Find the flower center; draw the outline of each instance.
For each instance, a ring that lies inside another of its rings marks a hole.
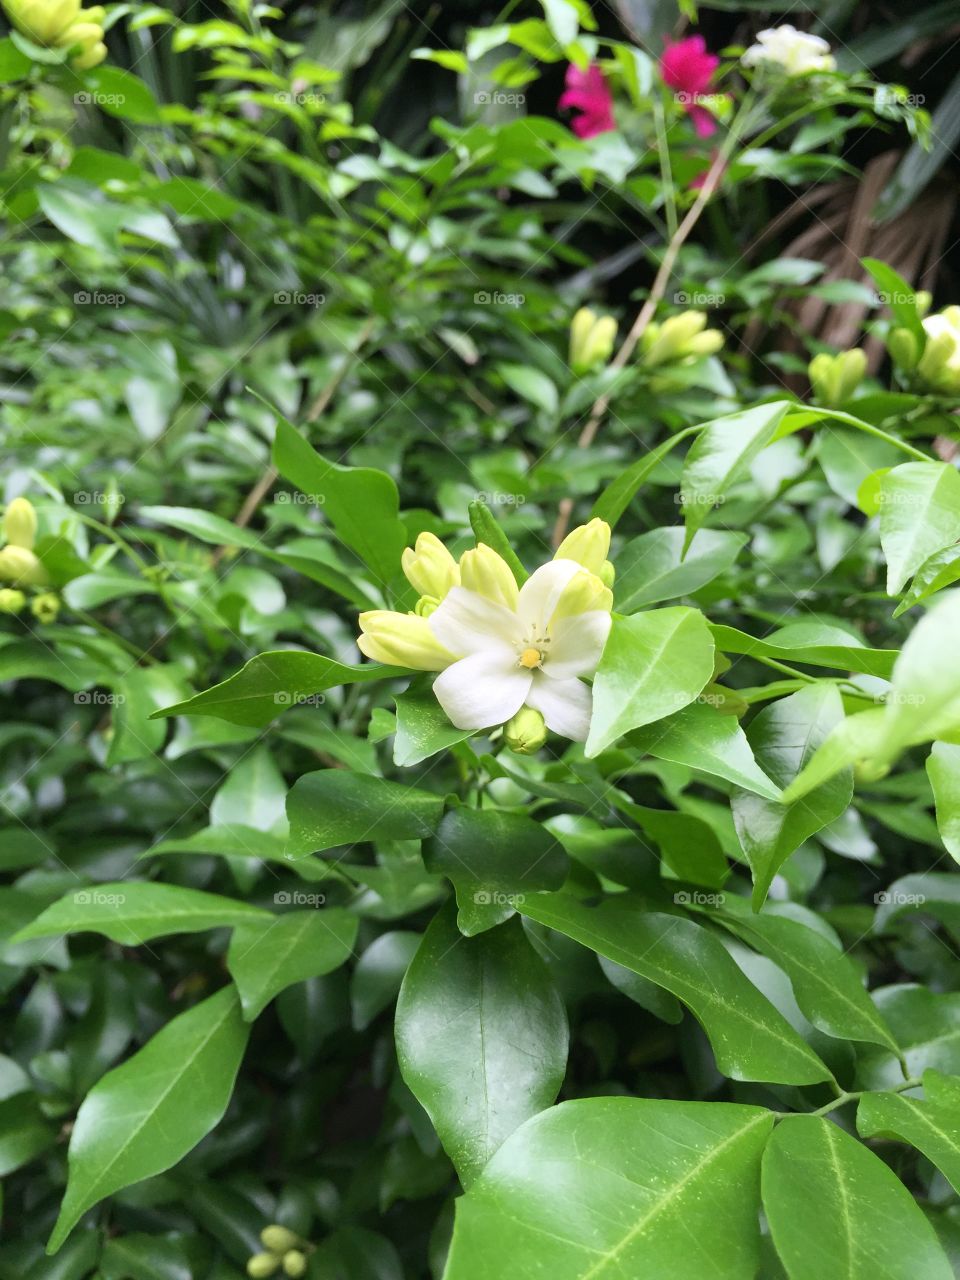
[[[540,666],[543,660],[543,654],[538,648],[530,646],[524,649],[521,653],[519,659],[520,665],[528,669],[533,669]]]

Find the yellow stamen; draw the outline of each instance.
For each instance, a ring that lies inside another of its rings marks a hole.
[[[520,654],[520,665],[528,669],[532,669],[538,667],[542,661],[542,653],[536,648],[532,647],[528,647]]]

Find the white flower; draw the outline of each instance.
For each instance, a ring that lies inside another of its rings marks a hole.
[[[832,71],[837,68],[829,43],[821,37],[798,31],[790,23],[779,26],[759,32],[755,43],[746,50],[741,59],[743,65],[750,67],[762,63],[775,63],[780,65],[789,77],[813,71]]]
[[[611,626],[609,594],[595,576],[571,559],[556,559],[535,571],[509,604],[461,586],[454,586],[427,620],[437,642],[458,659],[438,676],[433,689],[449,720],[460,729],[478,730],[504,724],[525,705],[540,712],[551,731],[580,742],[588,737],[593,693],[579,678],[595,672]]]

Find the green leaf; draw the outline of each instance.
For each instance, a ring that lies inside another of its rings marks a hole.
[[[154,713],[154,717],[180,715],[212,715],[236,724],[262,728],[282,712],[336,686],[387,678],[407,674],[401,670],[372,663],[356,666],[349,666],[318,654],[291,650],[277,650],[258,655],[247,662],[241,670],[221,683],[186,700]]]
[[[64,181],[53,184],[39,184],[36,189],[40,208],[53,225],[68,239],[112,257],[118,250],[117,235],[120,219],[114,207],[92,201]]]
[[[177,853],[222,856],[227,858],[256,859],[273,862],[289,862],[286,858],[287,837],[273,834],[240,824],[206,827],[188,836],[166,838],[140,856],[144,858]]]
[[[402,767],[413,766],[472,736],[472,731],[456,729],[449,721],[432,690],[433,676],[413,681],[409,688],[395,700],[397,721],[393,755],[394,763]]]
[[[141,79],[122,68],[110,65],[102,65],[83,74],[83,84],[87,91],[95,96],[96,105],[109,115],[138,123],[153,124],[161,122],[160,108],[151,90]]]
[[[353,1026],[358,1030],[365,1030],[379,1014],[392,1005],[396,999],[404,976],[420,944],[422,935],[409,931],[398,930],[381,934],[365,949],[355,965],[351,978],[350,993]]]
[[[454,1234],[444,1280],[601,1280],[665,1277],[733,1280],[755,1275],[759,1264],[758,1171],[763,1146],[773,1124],[772,1114],[760,1108],[731,1104],[611,1097],[568,1101],[531,1119],[507,1141],[457,1206]]]
[[[468,510],[470,522],[478,545],[483,543],[499,554],[506,562],[510,568],[518,585],[522,586],[528,575],[506,535],[485,503],[480,499],[474,499],[469,503]]]
[[[494,927],[511,916],[528,893],[559,888],[567,875],[568,859],[560,843],[545,827],[524,814],[456,807],[445,814],[433,838],[424,846],[424,860],[430,872],[447,875],[456,889],[459,926],[464,934],[473,935]]]
[[[555,414],[559,405],[559,395],[556,385],[546,374],[528,365],[499,362],[496,367],[509,389],[547,414]]]
[[[880,480],[880,536],[882,549],[887,561],[887,593],[892,596],[899,593],[906,582],[930,556],[960,539],[960,474],[953,465],[940,462],[908,462],[886,473]]]
[[[937,825],[944,845],[955,861],[960,862],[960,745],[935,741],[926,763],[926,768],[935,800]]]
[[[646,479],[677,443],[698,431],[700,427],[689,427],[675,434],[656,446],[621,472],[602,493],[591,510],[591,518],[602,518],[613,529]]]
[[[174,699],[181,698],[189,691],[183,669],[176,663],[166,664],[156,663],[148,667],[133,667],[116,684],[116,697],[113,715],[113,733],[106,759],[107,768],[152,757],[162,746],[170,727],[163,722],[154,720],[154,713]]]
[[[593,757],[631,730],[661,720],[693,702],[712,677],[714,669],[714,642],[705,619],[698,610],[680,606],[643,613],[627,618],[615,617],[593,684],[593,707],[589,737],[585,748],[588,758]]]
[[[859,507],[858,497],[864,480],[874,472],[896,466],[903,458],[901,451],[888,442],[853,429],[825,424],[816,433],[817,456],[830,487],[852,507]]]
[[[704,530],[684,559],[684,530],[677,526],[650,530],[629,542],[617,556],[617,575],[615,587],[615,604],[619,612],[628,614],[655,603],[690,595],[731,567],[748,538],[746,534],[727,531]]]
[[[525,1120],[551,1105],[559,1090],[566,1068],[568,1036],[564,1007],[543,963],[528,941],[518,920],[472,939],[459,935],[450,910],[444,910],[431,923],[403,981],[396,1012],[396,1038],[399,1066],[405,1082],[426,1110],[465,1187],[469,1187],[497,1149]]]
[[[874,933],[879,934],[889,931],[891,924],[903,916],[921,914],[942,921],[955,938],[960,938],[960,878],[955,873],[930,871],[903,876],[897,879],[887,889],[874,895],[877,908],[874,923]]]
[[[106,1240],[99,1262],[98,1280],[192,1280],[195,1265],[189,1237],[176,1238],[142,1233],[128,1233]]]
[[[960,578],[960,544],[953,544],[939,550],[923,562],[917,570],[908,588],[903,592],[900,602],[892,615],[896,618],[937,592],[954,585]]]
[[[47,1250],[55,1254],[82,1215],[107,1195],[172,1167],[217,1124],[225,1112],[248,1037],[248,1028],[241,1018],[236,989],[231,985],[167,1023],[138,1053],[100,1079],[79,1108],[70,1139],[68,1186]]]
[[[863,1138],[882,1137],[906,1142],[919,1150],[936,1165],[956,1190],[960,1189],[960,1100],[956,1080],[928,1070],[923,1078],[926,1100],[902,1093],[871,1093],[860,1099],[857,1114],[857,1130]]]
[[[780,798],[780,790],[762,771],[757,764],[746,736],[736,717],[722,714],[705,702],[692,704],[668,719],[630,735],[630,744],[658,758],[689,766],[710,775],[721,778],[775,801]]]
[[[290,423],[282,418],[278,422],[273,454],[274,464],[280,474],[315,499],[343,542],[358,554],[384,587],[400,571],[400,558],[406,542],[406,530],[399,518],[399,500],[396,485],[387,473],[367,468],[351,468],[328,461],[315,451]]]
[[[155,882],[128,880],[102,884],[72,892],[50,906],[14,937],[15,941],[83,932],[95,932],[123,945],[138,946],[154,938],[171,934],[197,932],[269,917],[268,913],[253,905],[199,890]]]
[[[882,1045],[897,1053],[898,1045],[865,989],[856,969],[837,943],[805,924],[774,912],[752,913],[741,899],[726,894],[720,910],[721,921],[746,942],[770,958],[787,974],[800,1009],[811,1023],[826,1034],[842,1040],[855,1040]]]
[[[761,451],[777,437],[784,417],[794,406],[788,401],[776,401],[719,418],[707,423],[692,445],[685,459],[681,483],[681,497],[686,527],[685,546],[689,546],[697,530],[702,527],[712,509],[724,502],[730,489],[738,482],[748,477],[751,464]]]
[[[750,864],[754,880],[753,903],[756,910],[762,906],[774,877],[788,857],[808,838],[841,816],[850,804],[853,791],[852,770],[846,769],[790,807],[746,791],[735,792],[730,803],[739,840]],[[788,787],[844,715],[841,696],[833,684],[813,684],[767,706],[753,719],[747,732],[758,765],[780,788]]]
[[[30,58],[18,48],[8,36],[0,40],[0,82],[5,84],[25,78],[28,74],[32,64]]]
[[[56,1128],[44,1117],[39,1107],[39,1101],[34,1095],[19,1091],[15,1095],[0,1101],[0,1176],[5,1177],[31,1161],[54,1144],[57,1134]],[[31,1088],[28,1081],[25,1088]]]
[[[936,993],[926,988],[911,984],[902,984],[880,989],[873,993],[874,1002],[902,1050],[910,1078],[919,1078],[929,1067],[953,1075],[960,1074],[960,995]],[[870,1049],[862,1055],[859,1072],[862,1086],[871,1089],[887,1089],[903,1083],[902,1067],[896,1057],[884,1051]]]
[[[340,908],[320,909],[292,912],[253,923],[243,924],[234,929],[227,956],[227,966],[239,992],[245,1020],[252,1021],[279,992],[294,983],[330,972],[346,962],[353,951],[358,922],[354,915]]]
[[[437,828],[444,806],[443,797],[413,787],[339,769],[328,769],[302,775],[290,790],[287,801],[287,813],[290,824],[288,854],[295,858],[340,845],[383,840],[423,839]]]
[[[877,284],[882,302],[889,307],[896,321],[897,325],[908,329],[918,341],[920,352],[924,348],[926,337],[916,300],[916,291],[893,267],[876,258],[868,257],[862,259],[862,263]]]
[[[670,991],[689,1008],[707,1033],[720,1070],[731,1079],[804,1084],[830,1079],[830,1072],[781,1015],[749,981],[716,937],[698,924],[684,917],[646,911],[624,897],[589,907],[568,894],[540,894],[527,897],[517,908],[522,914],[560,932]]]
[[[756,638],[727,625],[711,625],[717,647],[724,653],[771,658],[784,662],[806,664],[859,672],[883,678],[890,678],[898,654],[896,650],[876,650],[865,646],[860,639],[842,628],[813,619],[787,625],[762,638]]]
[[[934,1232],[914,1199],[885,1163],[826,1117],[793,1115],[782,1120],[768,1142],[762,1161],[762,1201],[777,1251],[791,1280],[822,1280],[829,1275],[849,1280],[916,1280],[950,1280],[953,1273]]]

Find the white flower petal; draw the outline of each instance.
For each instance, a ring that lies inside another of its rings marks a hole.
[[[491,651],[509,653],[515,661],[516,647],[521,641],[521,628],[517,615],[501,604],[462,587],[453,587],[436,610],[427,619],[434,635],[445,648],[459,656]]]
[[[589,732],[592,709],[592,689],[575,678],[564,680],[551,680],[537,672],[525,699],[526,705],[541,712],[549,729],[562,736],[577,741],[586,741]],[[436,682],[445,679],[454,668],[449,668]]]
[[[503,724],[519,710],[526,698],[532,681],[531,672],[517,665],[515,657],[498,651],[474,654],[451,665],[434,681],[433,690],[446,715],[457,728],[475,730]]]
[[[562,618],[551,625],[550,632],[551,643],[543,664],[543,674],[551,679],[564,681],[577,676],[593,674],[599,662],[611,627],[611,614],[600,610],[593,610],[588,612]]]
[[[543,565],[532,574],[520,589],[517,611],[525,627],[534,629],[543,634],[564,589],[572,578],[583,571],[582,566],[572,560],[558,559]]]

